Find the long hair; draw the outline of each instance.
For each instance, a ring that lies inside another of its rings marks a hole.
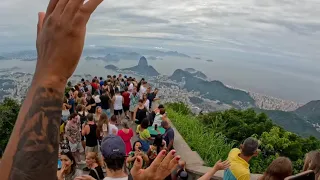
[[[104,164],[102,160],[98,155],[96,152],[89,152],[85,155],[87,156],[91,157],[90,158],[95,160],[98,165],[98,166],[103,167]]]
[[[70,175],[71,173],[72,177],[75,173],[76,171],[76,163],[75,159],[70,151],[64,152],[63,150],[61,153],[61,156],[64,155],[68,157],[71,161],[72,162],[71,167]]]
[[[101,137],[101,132],[103,131],[102,126],[103,128],[103,124],[106,124],[108,128],[107,129],[109,128],[109,123],[108,116],[104,113],[103,112],[100,116],[99,120],[97,124],[97,131],[96,129],[97,133],[96,132],[97,136],[97,137]]]
[[[279,157],[273,161],[268,167],[263,176],[261,179],[262,180],[282,180],[291,175],[292,175],[292,163],[289,158],[283,157]]]
[[[161,150],[161,149],[163,146],[162,142],[163,144],[163,139],[162,135],[157,135],[154,140],[154,141],[153,145],[156,146],[157,150],[157,155]]]
[[[308,153],[307,153],[305,158],[303,170],[305,171],[308,170],[313,170],[315,174],[316,178],[314,179],[320,179],[320,151],[312,151]]]

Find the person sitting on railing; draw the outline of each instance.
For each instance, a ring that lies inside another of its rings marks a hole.
[[[175,137],[174,131],[170,125],[168,121],[169,120],[164,120],[163,122],[162,120],[161,126],[165,129],[165,133],[163,134],[163,138],[166,142],[167,146],[167,150],[169,151],[175,148],[173,147],[174,141],[174,135]]]
[[[229,169],[225,170],[224,175],[224,180],[250,180],[250,175],[249,162],[251,158],[258,155],[259,149],[258,150],[259,145],[258,140],[255,139],[251,137],[248,137],[240,147],[240,149],[236,148],[232,149],[229,153],[228,158],[231,164]]]

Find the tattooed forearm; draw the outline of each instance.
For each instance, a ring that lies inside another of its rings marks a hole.
[[[63,94],[64,93],[52,88],[38,87],[35,91],[32,99],[32,103],[28,109],[28,112],[24,118],[19,134],[17,150],[14,157],[10,174],[10,179],[14,180],[35,179],[43,180],[56,179],[56,169],[53,168],[57,166],[59,136],[58,135],[61,116],[62,98]]]

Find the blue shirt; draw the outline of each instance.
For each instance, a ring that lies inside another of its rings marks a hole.
[[[70,115],[71,114],[75,112],[75,101],[72,97],[72,99],[69,99],[68,104],[72,106],[71,107],[69,111],[70,111]]]

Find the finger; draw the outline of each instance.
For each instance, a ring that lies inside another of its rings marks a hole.
[[[168,168],[168,169],[172,170],[169,172],[172,172],[176,167],[179,163],[179,161],[181,158],[182,157],[178,156],[174,158],[170,161]]]
[[[156,172],[158,167],[159,167],[162,161],[166,156],[166,150],[162,150],[158,155],[155,160],[154,160],[150,166],[151,167],[149,167],[152,172]]]
[[[80,9],[80,13],[81,15],[79,16],[83,18],[83,22],[86,24],[89,20],[91,15],[95,10],[98,6],[103,0],[90,0],[86,2]]]
[[[134,165],[131,170],[132,171],[130,171],[133,177],[136,177],[139,173],[140,169],[141,171],[142,165],[142,158],[139,156],[137,156],[135,162],[134,161]]]
[[[39,12],[38,14],[38,18],[37,31],[37,35],[38,37],[40,33],[43,26],[44,19],[45,17],[45,13],[43,12]]]
[[[56,6],[53,12],[52,13],[53,16],[58,16],[60,17],[66,7],[66,6],[69,1],[70,0],[59,0],[59,1]]]
[[[83,4],[84,0],[70,0],[67,4],[62,14],[63,19],[69,20],[74,18],[75,14],[77,13],[79,9]]]
[[[161,164],[161,166],[168,167],[168,166],[170,162],[175,156],[176,151],[175,150],[171,150],[164,159]]]
[[[46,11],[46,16],[44,22],[48,17],[48,16],[52,15],[51,14],[54,10],[56,6],[59,1],[60,0],[50,0],[49,4]]]

